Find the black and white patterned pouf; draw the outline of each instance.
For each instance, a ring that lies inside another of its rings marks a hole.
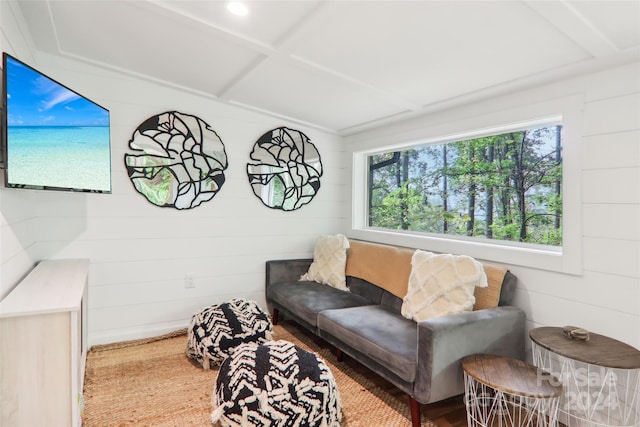
[[[302,349],[287,341],[279,340],[260,344],[242,344],[222,363],[213,392],[212,400],[213,410],[211,418],[213,423],[219,422],[224,427],[254,426],[273,427],[339,427],[342,416],[342,407],[336,383],[332,373],[324,361],[315,354]]]
[[[188,340],[186,353],[189,357],[198,361],[204,369],[209,369],[211,365],[219,365],[238,345],[249,342],[260,343],[270,340],[272,336],[272,324],[267,314],[253,301],[239,298],[217,305],[213,305],[204,309],[193,315],[188,330]]]

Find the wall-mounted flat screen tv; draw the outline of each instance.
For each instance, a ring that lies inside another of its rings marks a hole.
[[[4,105],[3,114],[4,123],[5,187],[18,188],[105,193],[111,193],[110,115],[108,110],[8,54],[3,53],[3,85]]]

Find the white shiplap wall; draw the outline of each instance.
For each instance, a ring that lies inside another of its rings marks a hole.
[[[0,190],[0,300],[28,273],[35,263],[33,251],[37,236],[35,232],[36,225],[35,206],[32,195],[26,192],[12,192]],[[5,5],[0,3],[0,51],[6,51],[10,52],[14,49],[21,49],[30,61],[32,58],[28,51],[26,42],[21,36],[16,22],[9,11],[4,8]],[[0,170],[0,187],[4,187],[4,170]],[[9,39],[11,33],[19,36]]]
[[[35,204],[31,195],[27,192],[14,192],[1,189],[0,194],[0,299],[4,298],[35,264],[34,249],[37,237],[35,232],[37,220],[35,213]]]
[[[580,99],[579,137],[573,140],[581,143],[578,174],[564,190],[565,194],[578,191],[581,200],[577,215],[581,215],[582,226],[579,232],[581,267],[579,274],[568,274],[514,264],[509,268],[520,278],[514,304],[526,310],[529,328],[546,325],[554,326],[577,325],[597,333],[608,335],[640,348],[640,62],[552,84],[392,125],[345,138],[352,152],[398,142],[407,142],[429,135],[435,129],[454,129],[459,121],[473,122],[482,127],[477,118],[488,114],[541,103],[553,104],[555,100],[566,96]],[[394,237],[392,243],[416,246],[416,238]],[[430,242],[423,238],[422,247],[429,249]],[[564,217],[565,224],[579,218]]]
[[[322,132],[251,113],[196,96],[130,79],[89,76],[100,87],[110,88],[101,96],[112,114],[113,195],[87,195],[84,200],[78,200],[77,195],[38,194],[38,258],[89,256],[91,260],[89,299],[90,321],[90,339],[92,343],[133,338],[183,326],[197,309],[235,297],[248,297],[264,305],[264,271],[266,259],[311,256],[315,236],[320,234],[337,232],[342,224],[342,209],[345,199],[345,155],[339,138]],[[137,125],[151,115],[171,109],[200,116],[218,133],[225,144],[229,162],[224,185],[214,199],[192,210],[181,211],[153,206],[135,191],[127,176],[123,161],[128,141]],[[293,213],[267,209],[253,194],[246,176],[248,156],[257,138],[268,129],[287,125],[305,132],[317,146],[321,154],[324,168],[321,189],[312,203]],[[196,285],[194,289],[185,289],[185,276],[193,273]],[[67,80],[77,82],[86,77],[82,73],[66,72]]]
[[[33,54],[21,40],[21,34],[3,25],[3,45],[21,47],[7,50],[59,81],[106,107],[111,113],[113,191],[111,195],[0,189],[2,296],[16,285],[38,260],[54,258],[90,258],[89,299],[89,344],[104,343],[149,336],[186,326],[192,314],[199,308],[235,297],[251,298],[264,305],[265,261],[270,259],[312,256],[314,239],[319,235],[339,232],[343,224],[348,181],[345,151],[340,137],[317,129],[233,107],[209,98],[69,60],[42,54]],[[200,116],[217,132],[225,144],[229,165],[221,191],[211,200],[191,210],[182,211],[154,206],[134,190],[124,167],[124,157],[131,135],[139,124],[152,115],[173,110]],[[323,165],[320,192],[311,203],[294,212],[268,209],[254,196],[246,175],[246,167],[253,144],[263,133],[279,126],[286,126],[303,131],[319,149]],[[185,289],[185,276],[188,272],[195,277],[195,289]]]
[[[516,303],[527,308],[531,326],[576,324],[595,332],[612,336],[640,349],[640,82],[640,64],[637,63],[569,82],[545,88],[553,93],[559,90],[581,90],[585,97],[582,128],[582,165],[581,188],[569,188],[564,191],[582,191],[582,240],[583,274],[579,276],[566,276],[528,269],[516,270],[521,279],[521,291],[517,295]]]

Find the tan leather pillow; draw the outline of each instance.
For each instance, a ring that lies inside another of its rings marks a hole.
[[[483,263],[483,267],[488,280],[488,287],[475,289],[475,299],[476,301],[473,307],[473,310],[477,310],[489,308],[494,308],[498,306],[500,297],[502,284],[506,273],[508,270],[504,267]]]

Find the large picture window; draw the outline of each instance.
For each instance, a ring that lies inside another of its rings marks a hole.
[[[368,227],[392,230],[402,230],[556,246],[562,246],[563,183],[563,126],[558,121],[467,138],[426,143],[367,155],[368,175]]]
[[[486,261],[513,267],[521,266],[570,274],[582,274],[582,243],[583,239],[582,212],[582,127],[585,120],[583,94],[535,101],[536,92],[525,99],[518,96],[462,107],[351,135],[345,139],[352,153],[351,212],[350,238],[384,243],[442,253],[464,254]]]

